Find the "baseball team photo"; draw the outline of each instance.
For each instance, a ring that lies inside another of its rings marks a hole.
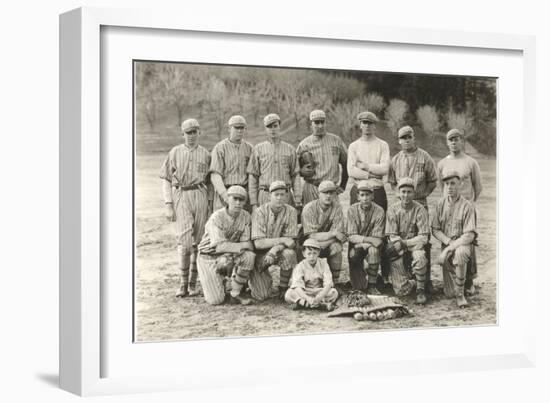
[[[133,60],[134,227],[134,289],[134,342],[146,342],[227,337],[268,336],[497,325],[498,319],[497,232],[497,78],[372,71],[179,63],[164,61]]]

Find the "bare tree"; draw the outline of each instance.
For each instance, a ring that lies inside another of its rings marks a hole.
[[[432,139],[440,133],[440,124],[438,112],[436,108],[428,105],[423,105],[425,106],[420,107],[416,112],[417,117],[425,133]]]
[[[158,75],[158,69],[156,63],[137,63],[136,66],[136,97],[143,99],[142,104],[147,122],[151,131],[154,131],[156,126],[158,116],[157,114],[162,98],[162,87]]]
[[[457,113],[451,105],[447,114],[447,125],[450,129],[455,128],[463,131],[465,137],[471,136],[473,129],[473,121],[471,117],[467,112]]]
[[[406,115],[409,109],[407,104],[405,101],[397,99],[392,99],[389,104],[385,112],[385,116],[387,121],[388,126],[393,134],[397,133],[398,130],[404,123]]]
[[[340,133],[337,133],[348,143],[354,140],[356,136],[357,124],[357,102],[353,102],[340,103],[335,105],[330,108],[330,114],[331,118],[337,126]]]

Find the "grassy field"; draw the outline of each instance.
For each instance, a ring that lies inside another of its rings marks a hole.
[[[477,204],[479,215],[478,229],[479,233],[477,294],[470,299],[470,308],[463,310],[456,309],[454,300],[445,299],[442,293],[441,270],[439,266],[432,266],[432,276],[435,288],[433,302],[423,307],[415,307],[411,298],[402,299],[414,310],[413,316],[384,322],[357,322],[349,318],[327,318],[326,313],[316,312],[291,311],[286,304],[271,300],[249,306],[209,306],[203,301],[202,296],[180,300],[173,297],[178,284],[178,274],[174,228],[174,224],[165,222],[158,172],[166,152],[181,140],[176,129],[166,128],[156,133],[143,131],[137,142],[135,201],[136,205],[136,236],[135,297],[136,341],[145,341],[234,336],[251,336],[350,331],[363,331],[383,329],[495,324],[497,319],[496,290],[496,159],[475,155],[481,166],[484,190]],[[434,141],[420,135],[419,142],[435,156],[436,161],[445,154],[444,144],[438,139]],[[284,139],[294,144],[308,133],[297,136],[286,121]],[[252,128],[247,139],[254,144],[262,139],[261,130]],[[200,142],[210,149],[217,140],[217,135],[207,135]],[[390,142],[395,151],[395,140],[382,129],[381,136]],[[349,189],[340,198],[346,210],[349,203]],[[428,200],[432,207],[441,194],[437,189]],[[439,251],[439,245],[434,245],[432,252],[434,258]],[[393,194],[388,191],[390,202],[395,201]],[[347,273],[347,266],[342,273]]]

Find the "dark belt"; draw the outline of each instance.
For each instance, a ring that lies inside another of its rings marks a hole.
[[[305,182],[306,182],[315,186],[319,186],[321,182],[320,180],[306,179],[304,177]]]
[[[198,189],[202,186],[205,185],[204,182],[202,182],[200,183],[187,186],[175,185],[174,187],[179,190],[181,191],[185,191]]]

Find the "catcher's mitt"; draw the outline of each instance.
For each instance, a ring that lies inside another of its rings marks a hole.
[[[215,270],[219,275],[224,276],[230,277],[232,275],[234,264],[234,260],[233,255],[229,253],[226,253],[221,255],[216,258],[215,266]]]
[[[302,177],[307,179],[313,177],[315,173],[316,164],[313,158],[312,153],[306,151],[301,153],[299,157],[300,173]]]
[[[345,296],[343,300],[345,305],[349,307],[366,307],[371,303],[369,298],[366,293],[358,290],[354,290]]]
[[[385,252],[388,259],[392,262],[399,259],[399,258],[403,256],[404,251],[406,247],[402,241],[400,239],[399,243],[401,243],[401,250],[399,251],[397,250],[394,242],[388,241],[387,246],[386,244]]]

